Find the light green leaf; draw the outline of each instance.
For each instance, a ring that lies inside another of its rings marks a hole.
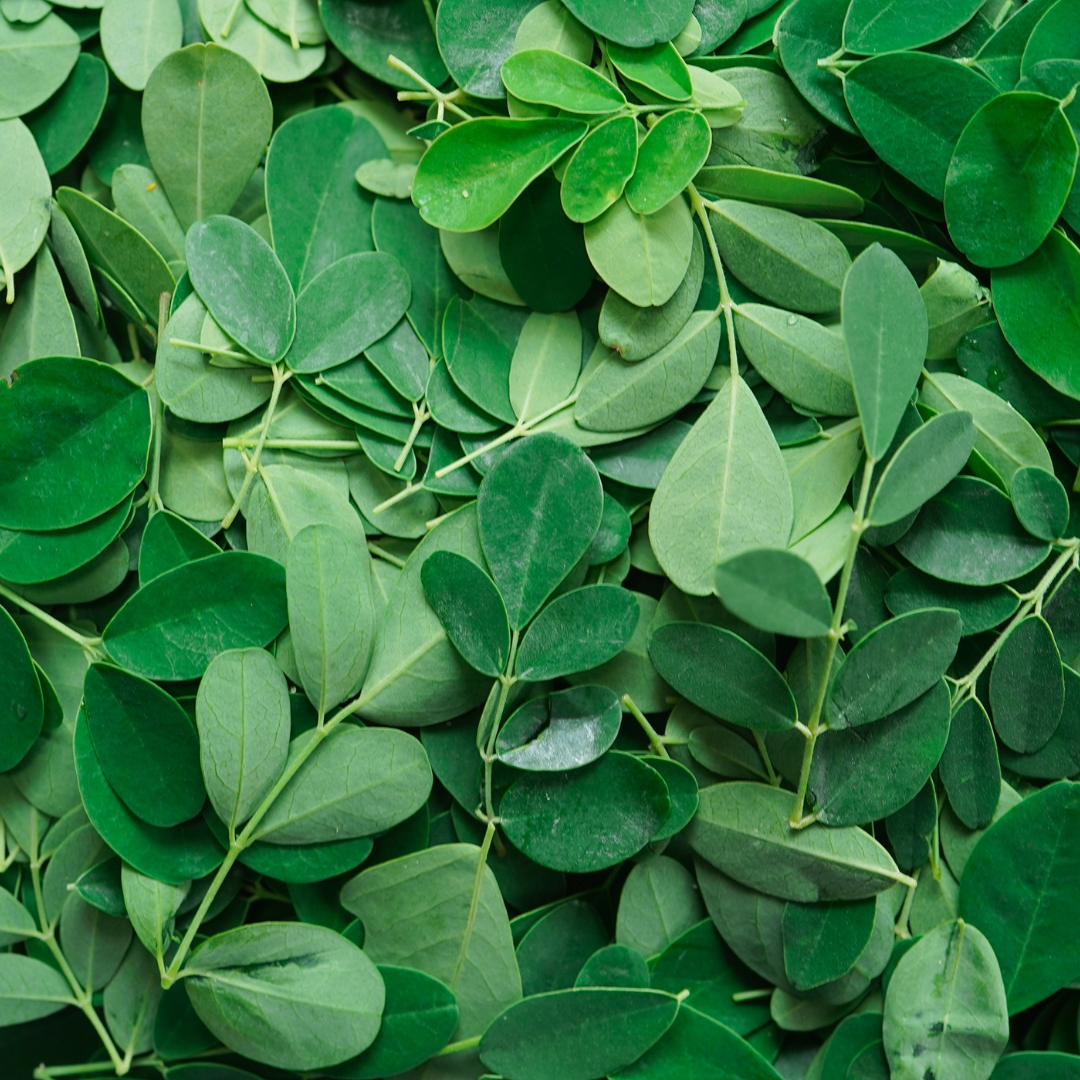
[[[642,862],[633,868],[623,886],[620,896],[616,924],[616,941],[630,946],[647,958],[657,955],[705,916],[704,907],[691,874],[681,863],[667,856],[660,855]]]
[[[694,595],[708,595],[712,590],[714,565],[753,547],[786,547],[793,522],[792,491],[781,453],[756,399],[742,378],[725,384],[674,454],[658,486],[652,503],[649,537],[658,562],[676,585]]]
[[[149,954],[161,961],[170,942],[175,917],[187,896],[190,889],[190,881],[177,885],[163,883],[144,875],[124,863],[121,870],[124,906],[136,935]]]
[[[119,80],[132,90],[143,91],[150,75],[163,59],[181,46],[183,38],[183,21],[178,0],[110,0],[103,8],[100,27],[101,46],[110,67]]]
[[[581,367],[581,326],[576,313],[543,314],[533,311],[526,320],[515,347],[509,375],[509,394],[514,411],[520,421],[531,420],[565,400],[574,389]]]

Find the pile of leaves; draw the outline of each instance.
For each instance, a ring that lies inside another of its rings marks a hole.
[[[1079,0],[1050,0],[76,0],[0,0],[0,648],[0,1016],[5,1080],[130,1076],[188,1080],[411,1077],[415,1080],[1041,1080],[1080,1077],[1080,784],[1080,387]]]

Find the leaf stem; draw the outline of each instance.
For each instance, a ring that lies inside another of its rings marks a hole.
[[[668,759],[670,756],[664,744],[663,738],[659,735],[648,720],[636,705],[629,694],[623,694],[620,701],[637,721],[647,736],[652,752],[657,756]]]
[[[895,937],[906,939],[911,936],[908,922],[917,884],[914,882],[907,886],[907,892],[894,929]]]
[[[283,386],[291,376],[292,372],[283,370],[280,365],[275,364],[272,369],[274,380],[273,390],[260,426],[258,439],[252,457],[246,463],[246,471],[243,482],[231,508],[222,520],[222,528],[226,529],[230,527],[241,508],[257,472],[262,451],[266,442]]]
[[[43,610],[4,586],[0,584],[0,596],[11,601],[26,612],[75,643],[94,659],[104,659],[101,649],[101,638],[88,638],[54,618]]]
[[[345,453],[361,451],[360,441],[338,440],[329,440],[281,439],[267,438],[261,442],[264,449],[292,449],[303,450],[307,449],[341,451]],[[246,435],[225,438],[222,442],[224,449],[249,449],[259,444],[258,436]]]
[[[840,640],[845,636],[846,626],[843,621],[843,613],[859,542],[863,533],[868,526],[865,515],[875,463],[873,459],[867,456],[855,512],[851,523],[847,554],[841,574],[832,620],[828,634],[823,666],[811,712],[807,722],[803,757],[798,786],[789,822],[791,829],[801,829],[817,818],[814,814],[804,818],[804,807],[813,755],[817,738],[823,729],[820,722],[830,680],[833,662]]]
[[[1041,608],[1043,600],[1060,574],[1063,579],[1080,564],[1080,538],[1070,538],[1062,543],[1065,547],[1035,588],[1022,596],[1023,602],[1006,627],[970,672],[956,683],[952,699],[952,708],[954,712],[967,697],[973,696],[978,679],[993,660],[1014,628],[1034,611]]]
[[[735,380],[738,376],[738,363],[736,338],[732,310],[734,306],[726,281],[726,276],[707,211],[712,206],[701,197],[694,185],[690,183],[688,190],[691,200],[692,209],[702,225],[717,275],[720,298],[718,309],[723,311],[727,335],[731,378]]]
[[[412,79],[425,90],[440,107],[440,119],[443,106],[448,108],[463,120],[469,120],[473,117],[457,105],[455,100],[456,90],[450,93],[444,93],[439,90],[403,61],[391,53],[387,59],[387,64],[391,67]]]
[[[425,405],[414,402],[412,406],[414,411],[414,422],[407,439],[394,465],[394,472],[400,472],[403,467],[424,423],[426,422],[430,415]]]

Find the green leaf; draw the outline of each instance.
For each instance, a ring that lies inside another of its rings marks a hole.
[[[25,123],[35,138],[47,171],[52,175],[69,164],[89,140],[100,120],[106,103],[108,88],[108,68],[100,58],[90,53],[80,52],[74,67],[61,87],[46,103],[25,116]]]
[[[480,849],[468,844],[441,845],[367,869],[344,885],[340,896],[344,908],[360,918],[365,928],[365,951],[377,963],[412,967],[444,982],[455,995],[460,1013],[456,1038],[466,1038],[482,1034],[498,1014],[521,998],[521,985],[506,908],[490,867],[479,861]],[[441,902],[433,909],[430,898],[439,897]]]
[[[661,1039],[635,1062],[614,1074],[621,1080],[672,1080],[691,1075],[703,1080],[724,1080],[736,1075],[742,1080],[776,1080],[779,1075],[766,1059],[749,1043],[738,1037],[724,1024],[683,1003],[672,1025]]]
[[[608,929],[593,905],[582,899],[578,899],[559,904],[541,917],[524,933],[516,951],[522,975],[523,994],[527,997],[540,993],[571,988],[588,960],[595,952],[606,948],[610,935]]]
[[[423,1063],[449,1042],[458,1023],[458,1009],[453,993],[439,980],[411,968],[379,965],[378,970],[385,987],[385,1002],[378,1034],[372,1044],[357,1057],[322,1071],[328,1076],[348,1080],[374,1080],[405,1071]]]
[[[74,1002],[67,981],[59,971],[40,960],[12,953],[0,954],[0,1025],[7,1027],[27,1023],[57,1012]]]
[[[345,724],[333,730],[297,770],[255,830],[253,837],[273,844],[288,845],[322,843],[332,840],[348,839],[382,832],[410,817],[426,800],[431,788],[431,770],[419,741],[405,732],[392,729],[362,728]],[[314,735],[307,731],[293,739],[288,756],[294,759]]]
[[[1054,540],[1063,535],[1068,528],[1070,512],[1069,496],[1061,483],[1052,472],[1037,466],[1028,466],[1018,470],[1012,477],[1012,496],[1017,516],[1029,533],[1043,540]]]
[[[911,434],[893,455],[879,481],[873,496],[868,517],[872,526],[888,525],[919,509],[927,500],[937,494],[964,466],[977,440],[977,431],[968,412],[954,411],[934,418]]]
[[[370,122],[342,107],[332,106],[308,110],[290,118],[277,129],[266,156],[266,197],[275,251],[297,292],[302,289],[316,276],[344,255],[372,250],[372,205],[355,183],[355,170],[364,162],[385,157],[386,149]]]
[[[936,6],[914,12],[896,0],[877,3],[872,0],[853,0],[845,20],[843,38],[845,48],[851,52],[869,54],[914,48],[938,41],[964,26],[981,6],[973,0],[947,0]]]
[[[325,59],[326,49],[324,45],[295,47],[289,38],[266,23],[245,5],[237,6],[229,0],[198,0],[199,23],[203,30],[217,45],[237,53],[250,62],[265,79],[275,82],[295,82],[312,74]]]
[[[1042,438],[1017,411],[991,391],[971,380],[944,372],[934,372],[924,378],[919,398],[941,414],[963,409],[971,413],[977,432],[974,448],[1009,487],[1018,469],[1029,465],[1050,470],[1050,455]]]
[[[613,866],[641,850],[664,823],[671,809],[665,781],[643,761],[625,753],[610,751],[592,764],[564,772],[531,772],[516,780],[503,797],[498,812],[508,839],[525,854],[544,867],[576,873],[585,873]]]
[[[576,423],[590,430],[618,432],[632,431],[665,420],[695,398],[712,371],[723,332],[718,313],[710,310],[693,313],[673,339],[644,361],[631,363],[613,353],[608,354],[584,381],[574,411]]]
[[[656,490],[650,515],[649,538],[659,564],[678,587],[697,596],[712,592],[714,566],[751,548],[786,547],[792,524],[791,485],[775,439],[752,392],[742,378],[726,383],[676,450]]]
[[[583,452],[563,437],[545,433],[526,438],[510,449],[483,480],[478,499],[478,520],[481,543],[494,580],[506,604],[511,628],[520,630],[531,619],[562,580],[589,549],[602,517],[603,497],[598,474]]]
[[[873,899],[819,904],[786,903],[784,909],[782,923],[783,950],[785,973],[797,989],[806,991],[840,978],[852,969],[868,943],[874,928],[876,904]]]
[[[784,210],[731,200],[720,200],[710,204],[710,222],[723,262],[745,286],[765,299],[779,306],[813,314],[833,312],[840,307],[842,286],[851,261],[844,244],[821,225]]]
[[[100,29],[102,49],[112,71],[123,84],[134,90],[141,91],[146,87],[148,78],[161,61],[181,46],[183,37],[183,21],[178,0],[152,0],[148,3],[136,0],[111,0],[107,10],[103,10]]]
[[[784,899],[804,903],[832,900],[859,900],[890,888],[896,881],[911,881],[898,871],[889,853],[870,836],[856,827],[829,828],[815,823],[797,831],[790,829],[791,794],[768,785],[730,781],[702,790],[699,811],[687,835],[694,850],[729,876],[750,887]]]
[[[995,95],[994,86],[972,69],[947,58],[929,53],[913,52],[887,52],[858,64],[844,75],[844,97],[861,133],[884,161],[937,200],[944,198],[947,174],[957,141],[972,116]]]
[[[503,600],[488,575],[469,559],[450,550],[431,553],[421,568],[421,578],[426,596],[455,647],[472,667],[482,674],[496,678],[504,672],[510,649],[510,630]]]
[[[739,341],[757,372],[793,404],[802,408],[831,415],[852,415],[856,410],[848,358],[843,337],[837,332],[806,317],[764,305],[749,303],[738,305],[733,312]]]
[[[155,385],[163,401],[176,416],[201,423],[217,423],[243,417],[267,401],[271,394],[271,384],[253,381],[254,374],[265,374],[265,368],[259,369],[253,358],[251,367],[221,367],[210,363],[211,356],[197,348],[172,344],[172,340],[198,342],[207,313],[205,305],[194,292],[182,302],[166,325],[164,337],[155,357]]]
[[[593,953],[579,972],[574,987],[620,987],[630,989],[649,989],[650,972],[643,956],[636,950],[624,945],[612,944],[599,949]]]
[[[662,854],[637,863],[625,881],[620,895],[616,925],[616,941],[634,948],[646,958],[658,955],[674,940],[701,920],[706,914],[692,875],[680,862]]]
[[[790,531],[790,538],[797,542],[828,520],[841,504],[852,476],[861,458],[861,426],[858,417],[825,430],[824,437],[805,444],[782,448],[781,457],[789,477],[793,500],[793,521]]]
[[[399,88],[414,89],[416,84],[411,77],[388,66],[388,56],[396,54],[426,79],[438,86],[447,81],[447,71],[439,52],[435,33],[421,0],[405,0],[391,8],[385,5],[370,5],[359,7],[348,0],[324,0],[320,5],[320,16],[332,43],[352,62],[368,74]]]
[[[37,926],[29,912],[7,889],[0,891],[0,937],[4,942],[5,946],[14,944],[30,936],[37,930]]]
[[[509,377],[510,402],[519,421],[533,419],[564,401],[573,391],[581,368],[581,327],[576,313],[545,314],[532,312],[523,326],[513,353]]]
[[[116,661],[131,671],[149,678],[174,680],[200,677],[216,654],[227,649],[264,645],[275,638],[287,621],[284,569],[274,561],[255,554],[233,551],[186,563],[153,579],[122,606],[104,629],[105,646]]]
[[[1078,962],[1078,947],[1070,936],[1062,934],[1080,876],[1080,862],[1071,838],[1080,815],[1080,786],[1064,781],[1039,790],[1012,808],[982,835],[964,869],[960,895],[960,916],[985,933],[998,959],[1012,1015],[1043,999],[1070,980]]]
[[[3,478],[0,482],[0,526],[12,529],[61,529],[89,522],[121,502],[144,476],[150,435],[150,417],[145,391],[112,368],[93,361],[57,357],[33,361],[20,369],[19,378],[0,388],[0,458]]]
[[[517,100],[548,105],[576,114],[604,114],[616,111],[627,104],[625,97],[615,84],[585,64],[550,49],[539,48],[515,52],[503,62],[500,77],[508,90]]]
[[[47,356],[79,356],[80,349],[76,324],[64,290],[64,286],[48,246],[44,244],[38,251],[32,267],[23,284],[16,302],[5,325],[0,348],[0,370],[7,375],[28,361]]]
[[[638,602],[632,593],[618,586],[599,584],[575,589],[561,595],[548,604],[526,631],[521,641],[514,670],[517,677],[533,683],[566,676],[598,666],[616,656],[631,639],[639,619]]]
[[[691,259],[694,231],[693,220],[685,199],[675,198],[660,210],[648,216],[634,213],[625,198],[619,198],[598,217],[589,221],[585,228],[585,240],[589,258],[603,280],[625,299],[638,306],[662,305],[672,297],[685,277]]]
[[[500,761],[517,769],[546,772],[578,768],[599,758],[614,744],[622,719],[621,705],[615,692],[603,686],[583,685],[532,699],[514,712],[499,731],[495,749]]]
[[[18,626],[4,609],[0,615],[0,724],[0,766],[5,772],[16,767],[31,749],[41,731],[44,717],[44,705],[41,687],[27,643]]]
[[[448,303],[442,329],[442,344],[448,370],[456,386],[474,403],[489,414],[507,423],[515,423],[516,417],[509,393],[509,380],[516,345],[527,319],[526,312],[481,297],[466,302],[452,298]]]
[[[385,998],[382,976],[364,953],[341,935],[324,927],[294,923],[265,922],[238,928],[208,939],[190,955],[185,982],[189,997],[200,1019],[227,1047],[256,1061],[296,1070],[320,1069],[348,1059],[370,1046],[377,1034]]]
[[[6,285],[7,300],[10,304],[15,298],[14,274],[29,263],[42,243],[49,225],[49,199],[51,188],[48,174],[33,135],[21,120],[0,121],[0,149],[5,161],[13,162],[8,191],[3,201],[3,209],[0,213],[0,273]]]
[[[951,719],[948,741],[939,763],[939,773],[952,809],[963,824],[970,829],[985,829],[992,820],[1000,798],[1001,782],[997,745],[986,710],[977,698],[968,698],[956,711]]]
[[[198,222],[188,231],[186,243],[188,270],[193,286],[216,321],[233,339],[254,356],[270,364],[283,358],[292,343],[296,327],[296,313],[292,287],[281,264],[268,244],[249,226],[234,218],[218,215]]]
[[[845,83],[837,81],[829,70],[818,67],[818,60],[842,50],[843,26],[848,5],[839,0],[800,0],[784,10],[774,32],[777,47],[784,70],[803,96],[822,114],[845,131],[857,132],[844,101]]]
[[[385,253],[365,252],[345,256],[308,281],[296,298],[296,333],[285,360],[292,371],[317,372],[343,364],[368,348],[393,329],[407,310],[410,296],[408,276],[394,257]]]
[[[808,789],[815,814],[826,825],[865,825],[898,811],[918,794],[942,756],[949,736],[949,691],[940,678],[927,692],[883,718],[855,729],[825,731],[819,738],[810,769]]]
[[[841,218],[860,215],[865,202],[857,193],[841,185],[814,178],[743,165],[721,165],[702,168],[694,179],[695,186],[701,191],[723,198],[764,205],[799,213]]]
[[[500,77],[500,68],[513,51],[526,46],[515,46],[515,39],[524,18],[535,5],[533,0],[519,0],[494,11],[473,0],[451,0],[437,12],[436,25],[440,53],[458,86],[475,97],[489,99],[502,99],[505,93]]]
[[[100,766],[117,794],[138,817],[152,825],[165,828],[193,818],[201,810],[206,794],[199,765],[199,737],[185,711],[172,697],[151,682],[108,664],[94,663],[86,673],[84,704],[88,728]]]
[[[843,728],[863,725],[893,713],[912,702],[936,684],[952,662],[960,640],[962,624],[957,611],[941,608],[932,608],[905,614],[882,624],[863,637],[848,654],[831,684],[827,706],[830,728]]]
[[[0,98],[0,120],[20,116],[42,104],[60,88],[75,64],[79,54],[79,38],[63,19],[51,13],[31,25],[10,22],[5,18],[0,24],[0,83],[4,88]]]
[[[156,327],[162,293],[172,294],[175,286],[174,275],[160,254],[140,233],[95,200],[71,188],[61,187],[56,190],[56,200],[71,222],[84,248],[89,263],[103,275],[106,285],[117,285],[137,308],[129,313],[130,318],[146,320]]]
[[[689,71],[675,47],[670,42],[660,43],[645,49],[630,49],[613,41],[609,47],[609,57],[616,70],[628,80],[639,84],[672,101],[685,101],[690,98],[692,87]]]
[[[516,119],[484,117],[457,125],[436,140],[423,157],[413,182],[413,199],[425,221],[438,228],[461,232],[477,231],[495,222],[509,207],[519,194],[566,150],[586,135],[585,122],[567,119]]]
[[[661,677],[690,702],[729,722],[758,730],[781,730],[794,726],[797,716],[795,701],[785,680],[765,656],[731,631],[704,623],[672,622],[655,629],[649,643],[649,654]]]
[[[125,865],[121,869],[124,907],[139,940],[153,956],[162,959],[171,937],[175,918],[189,892],[190,882],[173,885],[160,882]]]
[[[688,0],[680,0],[660,8],[641,0],[630,0],[626,3],[617,3],[612,0],[572,0],[566,6],[586,26],[595,33],[620,45],[635,48],[643,48],[676,38],[690,17],[693,6]]]
[[[161,829],[144,822],[130,811],[111,787],[97,759],[84,714],[80,712],[74,731],[74,755],[79,788],[86,813],[91,823],[107,844],[129,864],[143,874],[169,884],[178,884],[210,874],[222,863],[224,852],[200,817],[168,829]]]
[[[1061,719],[1065,696],[1061,659],[1050,627],[1040,615],[1029,615],[1010,630],[994,660],[989,683],[989,698],[995,729],[1002,742],[1009,748],[1022,753],[1032,753],[1043,747],[1054,733]]]
[[[1080,383],[1067,360],[1080,345],[1080,288],[1076,283],[1080,268],[1080,250],[1062,233],[1052,230],[1037,252],[1017,265],[995,270],[992,279],[995,307],[1005,337],[1027,367],[1070,398],[1080,398]]]
[[[196,703],[202,773],[210,801],[221,820],[234,830],[245,822],[269,792],[285,768],[289,746],[290,726],[289,694],[285,678],[273,657],[263,649],[249,648],[222,652],[212,660],[200,683]]]
[[[670,1029],[680,1006],[676,997],[661,991],[605,988],[578,988],[533,996],[508,1009],[489,1028],[480,1043],[481,1060],[491,1069],[524,1080],[588,1080],[598,1075],[608,1075],[634,1062]],[[546,1031],[547,1037],[538,1041],[536,1031]]]
[[[370,658],[373,644],[375,615],[371,589],[371,560],[366,547],[353,544],[348,536],[333,525],[317,524],[302,529],[291,542],[287,559],[286,581],[292,641],[302,685],[321,716],[358,691]]]
[[[859,256],[844,281],[842,309],[843,329],[868,456],[879,461],[887,451],[918,379],[926,352],[928,324],[925,306],[911,275],[896,254],[874,243]]]
[[[114,171],[113,178],[113,197],[118,213],[131,224],[172,264],[179,264],[184,262],[184,231],[154,171],[139,164],[125,164]]]
[[[883,1037],[891,1074],[897,1080],[922,1080],[926,1073],[975,1080],[989,1076],[1009,1037],[1009,1025],[1001,974],[991,944],[977,928],[960,919],[941,925],[921,938],[902,956],[891,977],[885,999]]]
[[[619,199],[635,170],[638,152],[638,124],[632,116],[618,116],[593,128],[577,147],[566,166],[560,190],[561,205],[571,221],[586,223],[595,219]]]
[[[711,145],[711,132],[705,117],[700,113],[687,110],[675,110],[664,115],[648,132],[638,147],[637,166],[625,189],[626,202],[635,213],[652,214],[663,208],[683,191],[704,164]]]
[[[1015,264],[1035,252],[1049,233],[1064,206],[1072,185],[1077,159],[1077,141],[1057,99],[1025,90],[998,95],[982,107],[965,127],[956,146],[946,182],[944,199],[949,231],[960,250],[979,266],[997,267]],[[988,227],[986,207],[994,206],[993,227]]]
[[[897,543],[899,550],[919,569],[943,581],[969,585],[991,585],[1009,581],[1037,567],[1049,552],[1048,546],[1025,532],[1016,518],[1010,500],[993,485],[972,477],[957,477],[923,507],[915,524]]]
[[[715,590],[725,607],[741,619],[762,630],[804,638],[827,635],[832,619],[832,604],[816,573],[805,561],[789,552],[764,548],[745,552],[719,565],[715,573]]]

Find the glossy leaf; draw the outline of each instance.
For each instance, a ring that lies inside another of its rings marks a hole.
[[[413,198],[425,221],[438,228],[463,232],[483,229],[499,218],[528,184],[587,133],[584,122],[567,119],[511,119],[491,117],[461,123],[439,138],[425,155],[413,181]]]
[[[598,1075],[606,1075],[631,1064],[660,1039],[674,1021],[680,1005],[674,996],[660,991],[605,988],[580,988],[533,996],[505,1011],[488,1030],[480,1043],[481,1058],[487,1067],[522,1080],[587,1080]],[[549,1038],[537,1041],[534,1033],[540,1029],[551,1034]]]
[[[638,155],[637,124],[633,117],[618,116],[594,128],[582,141],[572,155],[564,173],[560,191],[561,204],[570,220],[586,223],[593,220],[619,199],[627,182],[634,173]]]
[[[206,795],[199,766],[199,737],[182,707],[164,691],[147,680],[107,664],[93,664],[87,670],[84,701],[88,728],[100,766],[117,794],[138,817],[154,826],[169,827],[192,818],[200,811]]]
[[[573,113],[587,115],[614,112],[624,105],[627,100],[615,84],[586,65],[549,49],[529,49],[515,52],[502,64],[501,77],[508,91],[518,100],[549,105]]]
[[[517,769],[545,772],[573,769],[586,765],[602,756],[614,742],[621,724],[622,709],[617,695],[607,687],[583,685],[533,699],[516,710],[503,725],[496,741],[496,751],[501,761]]]
[[[876,53],[913,48],[940,40],[963,26],[980,7],[972,0],[949,0],[930,9],[920,9],[916,12],[897,2],[875,4],[867,0],[856,0],[849,9],[844,25],[844,46],[850,51],[858,53]]]
[[[287,618],[284,569],[272,560],[245,552],[226,552],[179,566],[153,579],[128,600],[104,629],[105,644],[113,658],[133,673],[156,679],[199,678],[215,655],[227,649],[265,645],[283,629]]]
[[[639,145],[637,166],[625,189],[626,202],[636,214],[653,214],[680,194],[705,162],[711,145],[709,125],[702,114],[684,110],[677,110],[667,114],[651,128]]]

